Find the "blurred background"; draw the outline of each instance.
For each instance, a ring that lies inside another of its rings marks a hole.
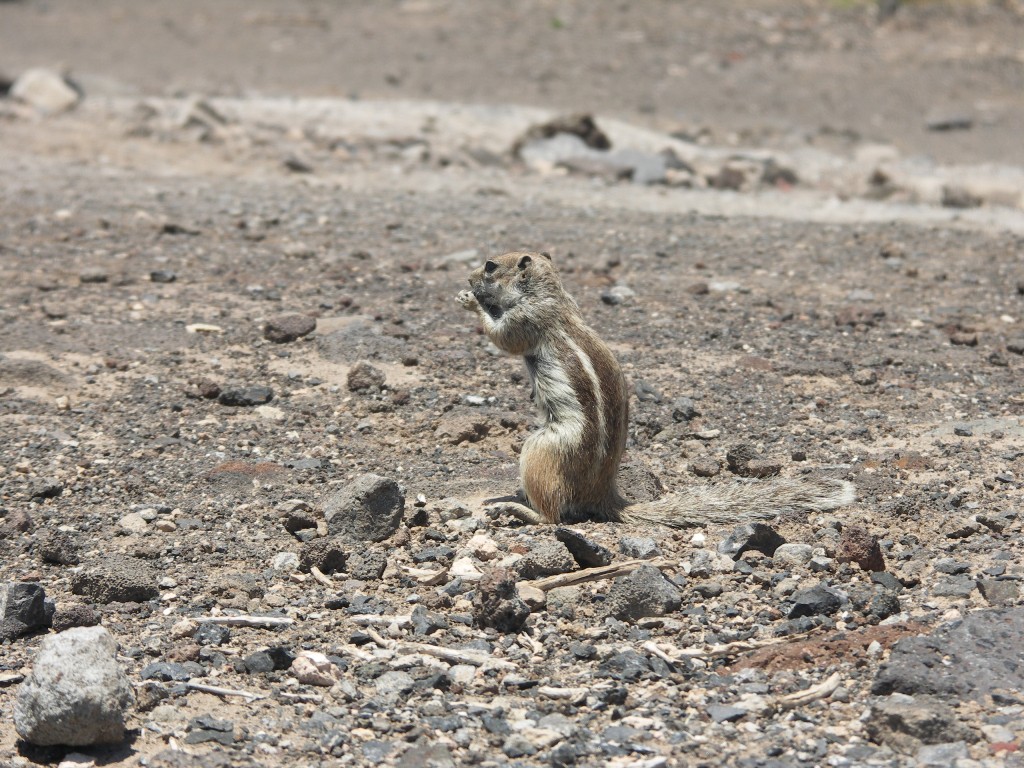
[[[864,142],[885,142],[905,153],[924,153],[942,162],[1024,162],[1024,4],[1017,0],[744,0],[636,0],[629,2],[526,0],[499,3],[468,0],[181,0],[11,0],[0,3],[0,75],[8,84],[29,67],[61,68],[89,95],[321,96],[369,99],[425,99],[473,103],[535,105],[563,113],[583,111],[618,117],[704,144],[787,147],[809,144],[839,151]]]

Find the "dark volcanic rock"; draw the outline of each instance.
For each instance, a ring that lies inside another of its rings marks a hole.
[[[1024,651],[1024,606],[1004,609],[982,611],[969,615],[965,619],[941,626],[929,635],[902,639],[893,645],[889,659],[879,670],[871,689],[873,694],[883,695],[895,692],[910,694],[931,694],[979,700],[995,689],[1024,689],[1024,665],[1020,662]]]
[[[865,528],[858,526],[849,526],[842,532],[836,554],[836,559],[840,562],[854,562],[865,571],[876,572],[885,570],[885,564],[883,554],[880,547],[878,537],[873,535]]]
[[[614,555],[610,550],[592,541],[577,531],[563,527],[555,528],[555,537],[562,542],[579,565],[583,568],[605,566],[612,562]]]
[[[269,319],[265,323],[263,329],[264,338],[276,343],[288,343],[307,335],[316,329],[316,322],[315,318],[299,314],[288,314]]]
[[[746,552],[750,550],[756,550],[771,557],[779,546],[785,543],[785,539],[767,524],[759,522],[752,522],[736,527],[725,540],[718,545],[718,553],[730,556],[736,561]]]
[[[349,370],[346,382],[348,390],[357,392],[380,390],[385,385],[386,379],[385,375],[381,370],[366,362],[360,361]]]
[[[39,555],[45,561],[65,565],[77,565],[80,561],[80,545],[72,534],[59,530],[55,530],[45,536],[39,544]]]
[[[65,606],[60,606],[54,613],[52,621],[52,627],[55,632],[61,632],[67,629],[78,627],[94,626],[100,623],[100,615],[86,604],[76,603]]]
[[[530,609],[523,600],[519,598],[516,589],[516,574],[511,570],[499,567],[486,571],[478,583],[473,602],[473,614],[475,623],[481,627],[490,627],[504,633],[518,632],[524,625],[530,614]]]
[[[530,549],[519,561],[515,563],[515,567],[522,579],[530,580],[572,571],[576,569],[576,563],[566,547],[560,541],[542,540],[533,544]]]
[[[884,744],[902,752],[914,752],[923,744],[936,744],[957,741],[977,741],[977,735],[969,728],[958,720],[954,711],[941,701],[925,696],[912,697],[899,694],[895,694],[875,702],[865,723],[867,734],[872,741]]]
[[[0,585],[0,642],[13,639],[34,630],[49,627],[52,621],[53,609],[52,603],[47,604],[44,589],[37,583],[8,583]]]
[[[274,396],[273,390],[266,386],[245,386],[247,387],[232,388],[221,391],[218,396],[218,402],[222,405],[233,407],[250,407],[265,404],[271,401]]]
[[[634,620],[646,617],[662,616],[680,609],[682,601],[679,591],[657,568],[645,564],[630,573],[615,579],[607,594],[605,604],[608,615],[624,620]]]
[[[838,611],[841,605],[841,600],[837,594],[820,585],[811,588],[797,591],[790,598],[792,605],[788,614],[789,618],[798,618],[807,616],[830,615]]]
[[[391,536],[398,528],[401,522],[405,504],[404,495],[396,481],[373,474],[365,474],[324,502],[324,513],[330,533],[353,542],[379,542]]]
[[[98,603],[123,602],[142,602],[156,598],[158,594],[158,575],[149,565],[138,559],[114,555],[85,565],[82,571],[73,576],[71,581],[72,593],[86,597]]]
[[[309,572],[312,567],[316,567],[326,575],[338,571],[344,571],[347,558],[346,553],[340,541],[332,537],[326,537],[311,540],[302,545],[299,555],[300,559],[300,571]]]

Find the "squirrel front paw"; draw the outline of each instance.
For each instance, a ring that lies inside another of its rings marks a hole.
[[[472,292],[468,290],[463,290],[457,295],[456,300],[464,309],[473,310],[478,307],[478,301]]]

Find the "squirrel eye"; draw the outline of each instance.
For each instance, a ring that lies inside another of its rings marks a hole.
[[[498,264],[488,259],[484,266],[485,273],[490,274],[494,272],[498,268]]]

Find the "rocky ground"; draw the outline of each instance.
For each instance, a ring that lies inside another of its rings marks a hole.
[[[685,5],[640,4],[601,17],[576,4],[536,4],[475,74],[449,71],[490,22],[465,3],[358,5],[344,24],[324,4],[246,6],[244,44],[197,2],[169,22],[152,5],[103,2],[88,15],[65,3],[0,3],[0,65],[13,81],[26,67],[79,57],[78,90],[14,84],[0,114],[0,764],[205,765],[980,766],[1014,764],[1024,737],[1022,493],[1024,466],[1024,204],[1019,137],[1022,17],[1014,4],[908,4],[880,23],[874,5],[763,2],[744,12],[694,3],[709,34],[677,61],[661,12],[681,30]],[[485,255],[515,248],[549,251],[588,319],[621,359],[635,393],[623,490],[639,500],[691,483],[765,482],[764,476],[822,474],[855,482],[859,501],[829,514],[792,514],[765,525],[676,530],[585,522],[551,529],[486,514],[485,501],[516,492],[517,452],[534,419],[522,363],[499,355],[453,298]],[[97,697],[56,728],[65,745],[69,721],[114,745],[46,746],[46,710],[65,676]],[[515,60],[531,31],[566,41],[547,50],[558,77],[498,77],[489,69]],[[841,73],[771,111],[799,59],[802,72]],[[338,80],[309,78],[308,45],[331,43]],[[385,30],[396,76],[375,61],[357,29]],[[431,104],[315,99],[362,84],[362,95],[441,99]],[[841,141],[818,114],[823,93],[860,99],[835,113]],[[580,108],[596,113],[595,130],[580,121],[527,131]],[[887,89],[871,77],[881,49],[898,66]],[[694,67],[711,55],[704,91],[669,66]],[[104,62],[103,30],[122,36],[120,64]],[[259,46],[270,45],[289,66],[263,71]],[[921,91],[938,66],[948,80],[940,98]],[[83,41],[57,52],[65,26],[77,25]],[[708,128],[688,133],[682,100]],[[612,63],[588,71],[603,41]],[[31,99],[66,100],[50,115]],[[925,99],[952,110],[928,118]],[[472,109],[443,99],[491,101]]]

